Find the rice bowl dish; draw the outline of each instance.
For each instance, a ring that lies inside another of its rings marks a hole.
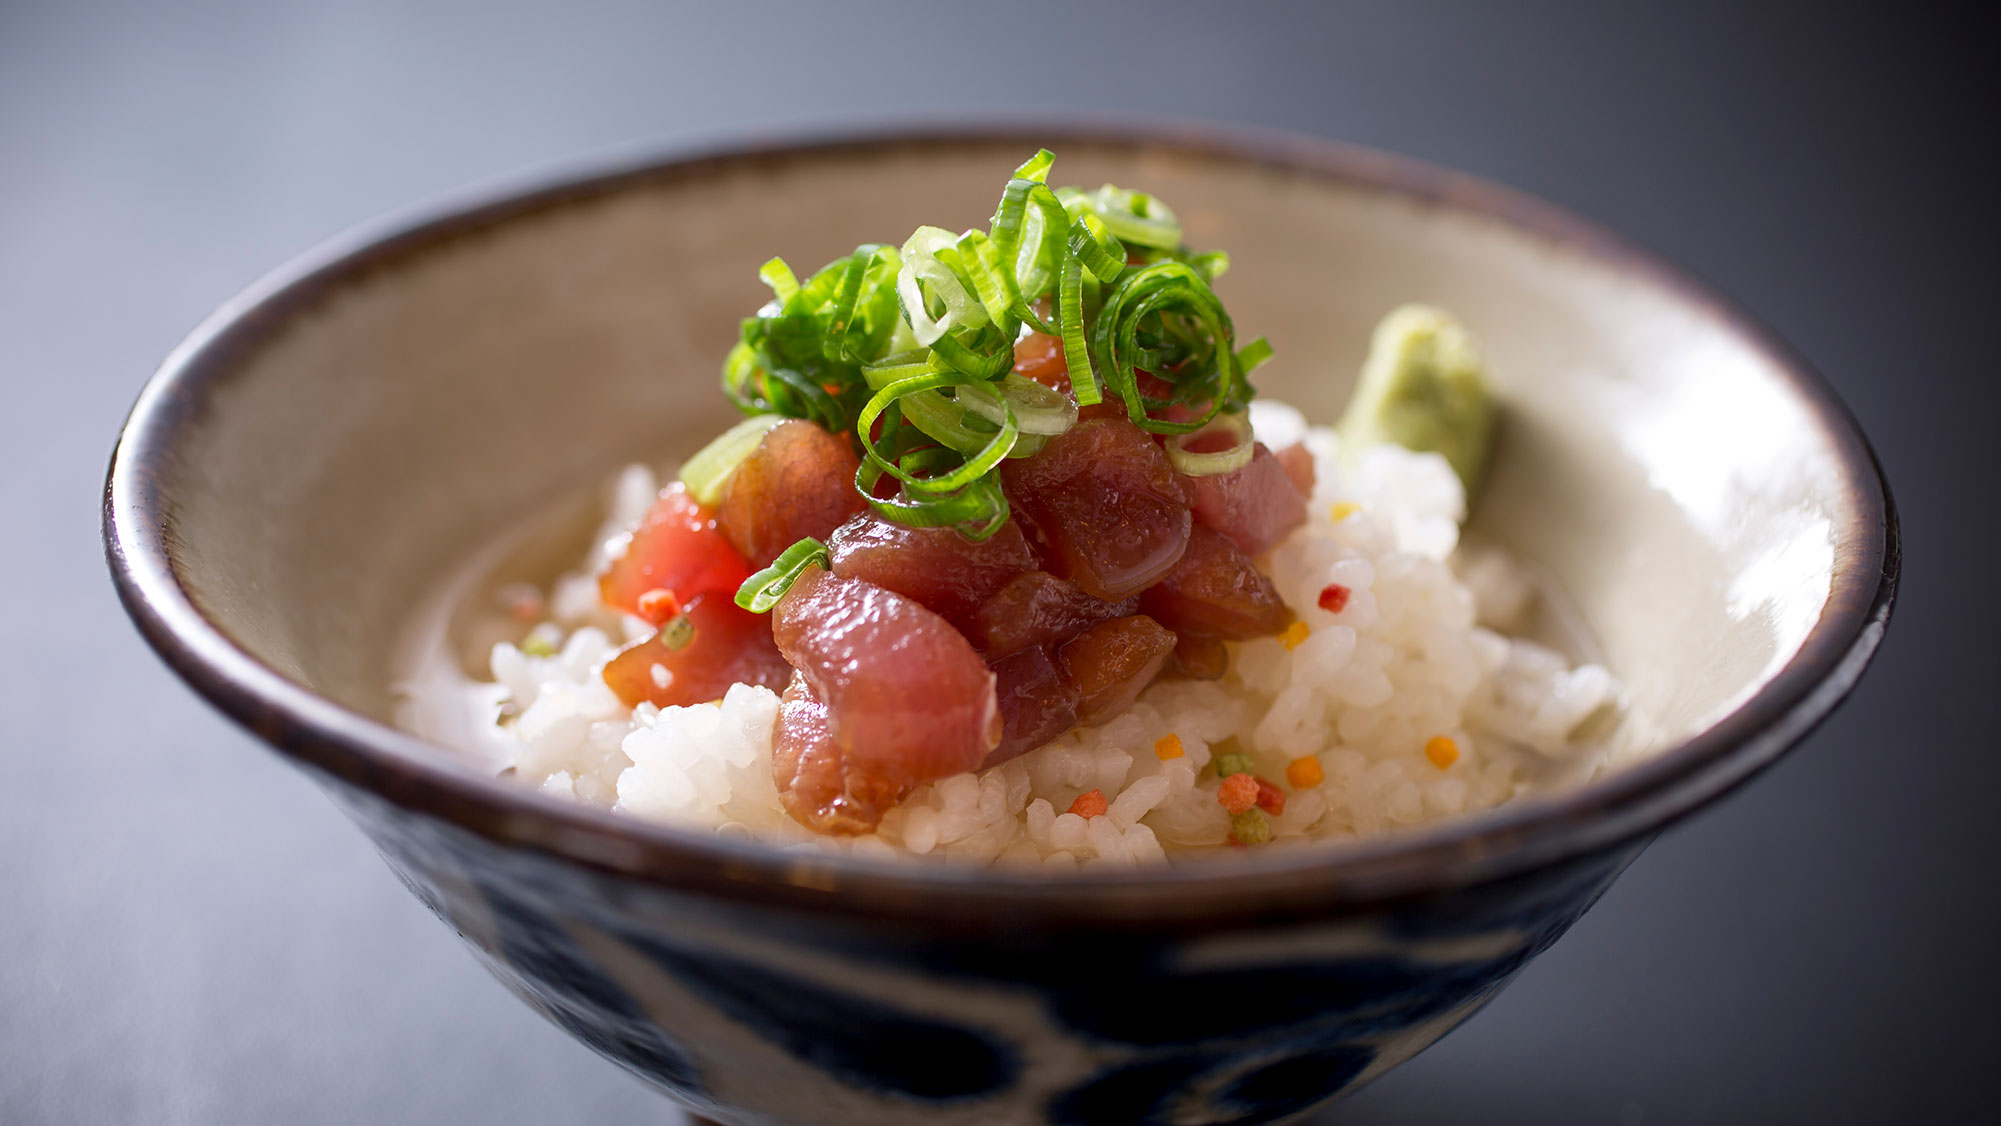
[[[1174,656],[1143,678],[1123,705],[997,760],[902,784],[893,803],[835,831],[800,812],[777,780],[784,681],[718,680],[714,698],[669,703],[689,669],[654,662],[616,692],[621,654],[653,646],[690,618],[671,589],[645,591],[672,609],[666,626],[629,591],[619,606],[612,577],[655,509],[681,485],[636,464],[613,484],[588,555],[546,585],[515,583],[481,593],[482,633],[500,633],[474,677],[449,672],[450,638],[430,637],[425,665],[397,686],[402,726],[475,752],[515,783],[659,822],[798,848],[879,857],[934,856],[976,865],[1130,866],[1232,847],[1281,847],[1368,837],[1489,810],[1521,794],[1582,783],[1633,742],[1617,684],[1576,628],[1561,631],[1561,647],[1518,635],[1532,619],[1562,620],[1561,595],[1501,549],[1458,542],[1486,439],[1486,406],[1477,428],[1438,424],[1435,410],[1388,440],[1345,416],[1339,434],[1272,400],[1241,403],[1236,463],[1220,472],[1165,440],[1178,470],[1243,475],[1251,453],[1284,452],[1304,509],[1282,532],[1257,541],[1256,572],[1282,616],[1223,638],[1201,636],[1217,667],[1190,675]],[[1386,371],[1417,325],[1458,329],[1442,313],[1405,309],[1386,318],[1367,364]],[[1133,419],[1160,402],[1131,391]],[[1103,361],[1072,352],[1062,358],[1102,370]],[[1215,421],[1206,417],[1181,432],[1208,433]],[[737,445],[757,450],[768,425]],[[1020,326],[1015,357],[1035,335]],[[840,527],[884,518],[862,511]],[[1084,398],[1064,377],[1058,391]]]
[[[403,687],[403,722],[446,740],[476,731],[485,759],[524,785],[667,823],[785,844],[879,856],[934,854],[977,863],[1134,863],[1223,842],[1230,826],[1203,769],[1225,742],[1283,778],[1302,757],[1318,762],[1324,784],[1293,793],[1274,823],[1275,845],[1370,836],[1487,809],[1529,790],[1581,783],[1611,763],[1619,686],[1604,668],[1489,627],[1519,623],[1548,592],[1497,548],[1483,550],[1463,575],[1451,567],[1464,495],[1441,458],[1383,447],[1351,482],[1330,476],[1313,499],[1314,518],[1273,554],[1274,575],[1313,632],[1294,648],[1277,639],[1243,643],[1234,672],[1222,681],[1157,683],[1117,720],[1070,735],[992,770],[961,774],[923,787],[872,836],[836,838],[813,835],[786,817],[771,782],[772,733],[780,700],[771,690],[742,684],[712,705],[625,708],[602,683],[601,669],[627,636],[627,626],[598,602],[592,560],[556,580],[530,654],[508,641],[492,646],[489,682],[421,682]],[[619,477],[601,543],[614,541],[657,492],[656,474],[637,465]],[[1321,611],[1312,598],[1330,582],[1345,581],[1355,595],[1339,614]],[[1078,796],[1097,788],[1109,799],[1106,821],[1067,813]],[[1338,438],[1325,428],[1306,432],[1321,464],[1333,464]],[[528,593],[516,586],[499,593],[510,604]]]

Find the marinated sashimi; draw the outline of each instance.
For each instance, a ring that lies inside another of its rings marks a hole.
[[[1288,478],[1302,498],[1311,499],[1315,487],[1316,477],[1313,454],[1302,444],[1294,444],[1275,451],[1274,456],[1284,469]]]
[[[1038,562],[1018,527],[1011,521],[985,540],[972,540],[950,528],[915,528],[863,512],[836,530],[828,543],[835,576],[859,579],[912,598],[950,621],[960,623],[1017,576],[1034,568]]]
[[[1140,596],[1139,609],[1176,632],[1237,640],[1277,634],[1293,619],[1273,584],[1234,543],[1209,527],[1197,524],[1191,535],[1188,548],[1174,569]]]
[[[1115,601],[1139,592],[1172,569],[1185,549],[1192,520],[1186,490],[1161,449],[1145,432],[1123,419],[1102,418],[1083,421],[1053,439],[1034,457],[1004,463],[1001,472],[1008,498],[1041,549],[1045,567],[1095,597]]]
[[[1100,621],[1132,614],[1139,606],[1136,596],[1115,602],[1098,599],[1083,592],[1077,585],[1042,571],[1027,571],[1014,577],[977,608],[962,625],[968,640],[990,660],[998,661],[1025,648],[1067,640]]]
[[[1227,645],[1218,637],[1187,633],[1177,634],[1177,641],[1166,674],[1194,680],[1219,680],[1228,670],[1229,654]]]
[[[719,526],[735,549],[754,566],[763,567],[802,537],[824,538],[865,507],[853,484],[859,461],[846,438],[830,433],[811,421],[793,420],[774,426],[736,470],[723,496],[718,515]]]
[[[815,697],[803,674],[794,673],[783,693],[774,735],[773,760],[774,781],[786,813],[810,829],[832,835],[857,835],[873,831],[887,811],[905,799],[912,786],[855,767],[834,740],[827,705]]]
[[[1055,336],[1039,333],[1031,333],[1015,344],[1013,372],[1057,391],[1068,393],[1072,390],[1061,340]]]
[[[1310,457],[1307,463],[1307,487],[1302,491],[1279,458],[1261,443],[1256,443],[1249,462],[1233,471],[1185,478],[1195,521],[1225,535],[1247,555],[1260,556],[1306,520],[1306,497],[1311,491]]]
[[[678,482],[662,492],[642,521],[625,536],[623,544],[599,578],[599,593],[605,604],[623,613],[640,614],[639,601],[652,590],[667,590],[684,603],[709,593],[731,598],[752,570],[719,529],[715,513],[697,503]]]
[[[1098,723],[1128,706],[1159,674],[1175,648],[1176,636],[1147,615],[1133,615],[1099,623],[1062,646],[1056,655],[1065,679],[1078,696],[1078,723]]]
[[[628,707],[644,702],[662,707],[687,705],[720,699],[733,683],[755,684],[777,690],[787,682],[792,671],[774,643],[769,623],[720,595],[704,595],[687,604],[681,616],[672,620],[657,634],[624,648],[605,665],[603,681]]]
[[[1078,692],[1064,676],[1046,646],[1037,646],[1022,650],[994,664],[998,705],[1004,725],[1001,742],[990,754],[983,765],[992,766],[1032,750],[1069,731],[1077,722]]]
[[[772,611],[772,628],[779,650],[827,706],[834,740],[854,765],[899,782],[915,783],[976,768],[999,743],[1002,725],[995,697],[994,675],[963,637],[945,620],[912,599],[856,579],[842,578],[808,565]]]

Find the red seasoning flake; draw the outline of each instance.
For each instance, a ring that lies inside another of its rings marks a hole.
[[[1255,801],[1256,807],[1273,816],[1283,815],[1286,799],[1285,794],[1275,784],[1262,778],[1254,778],[1257,790]]]
[[[1331,613],[1340,613],[1348,604],[1351,594],[1351,589],[1345,585],[1334,583],[1323,588],[1318,597],[1318,604],[1320,608]]]
[[[657,627],[678,616],[683,612],[683,607],[672,590],[665,588],[653,588],[640,595],[637,601],[638,616]]]
[[[1258,803],[1260,788],[1258,780],[1249,773],[1231,774],[1222,780],[1217,796],[1220,804],[1232,814],[1240,814],[1250,809]]]
[[[1101,789],[1094,789],[1076,797],[1068,811],[1088,820],[1107,812],[1109,804]]]

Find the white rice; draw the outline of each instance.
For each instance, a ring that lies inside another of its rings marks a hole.
[[[1224,845],[1231,823],[1203,769],[1225,741],[1254,758],[1257,773],[1287,791],[1284,813],[1271,819],[1274,848],[1313,840],[1369,837],[1491,808],[1525,791],[1586,778],[1603,763],[1602,717],[1618,708],[1620,687],[1605,669],[1496,631],[1523,622],[1540,596],[1532,579],[1497,549],[1455,554],[1466,498],[1443,458],[1389,447],[1369,450],[1344,472],[1331,430],[1311,428],[1289,407],[1260,400],[1252,418],[1260,436],[1279,446],[1301,435],[1316,459],[1317,483],[1307,522],[1260,562],[1308,630],[1292,649],[1275,638],[1233,644],[1229,673],[1217,682],[1159,681],[1126,712],[992,769],[924,784],[870,836],[847,839],[815,836],[784,814],[769,769],[779,699],[769,690],[739,684],[716,704],[625,709],[600,679],[602,666],[623,642],[649,632],[643,623],[607,614],[591,575],[623,546],[618,531],[645,512],[659,483],[638,466],[620,477],[604,534],[579,570],[556,581],[546,601],[549,619],[530,632],[545,657],[502,642],[491,653],[492,684],[461,687],[447,700],[425,687],[408,715],[464,710],[469,695],[498,767],[545,792],[612,807],[637,817],[800,847],[875,856],[936,855],[972,863],[1130,866]],[[1094,788],[1111,802],[1107,814],[1089,819],[1067,812],[1076,798]],[[1287,782],[1287,765],[1310,755],[1325,780],[1301,789]],[[1352,591],[1339,614],[1320,610],[1317,595],[1332,582]],[[1442,766],[1425,753],[1442,736],[1458,755]],[[1183,755],[1161,759],[1155,747],[1177,737]]]

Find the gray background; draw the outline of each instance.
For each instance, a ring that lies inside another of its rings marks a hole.
[[[119,421],[151,367],[203,314],[272,265],[355,222],[454,186],[617,142],[970,107],[1140,110],[1283,127],[1400,150],[1501,180],[1576,208],[1687,265],[1757,312],[1823,369],[1869,429],[1901,502],[1909,563],[1898,619],[1879,661],[1843,712],[1779,768],[1659,842],[1587,918],[1478,1020],[1340,1109],[1338,1122],[1861,1122],[1969,1120],[1988,1104],[1996,1040],[1996,767],[1991,549],[1996,235],[1994,81],[1975,72],[1974,30],[1899,4],[1894,18],[1803,8],[1350,4],[1045,5],[1040,3],[655,7],[577,3],[537,12],[506,5],[0,3],[0,591],[9,600],[0,668],[0,1122],[669,1122],[664,1103],[536,1018],[494,985],[309,784],[200,704],[144,648],[115,605],[99,554],[95,493]]]

